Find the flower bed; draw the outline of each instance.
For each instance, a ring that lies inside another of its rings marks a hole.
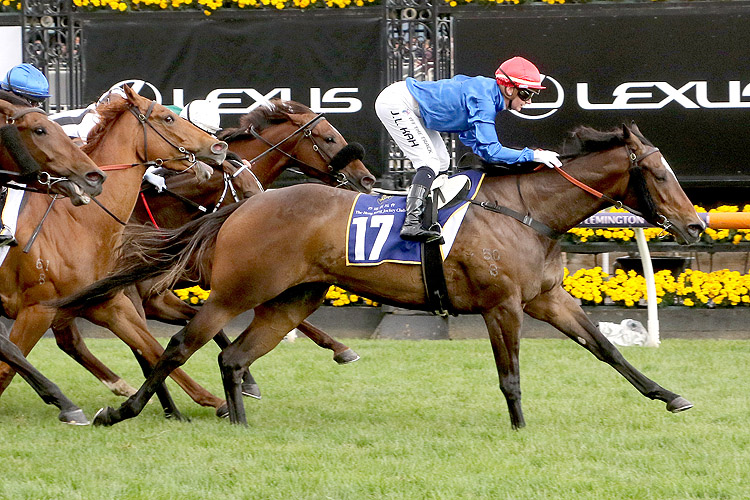
[[[324,305],[337,307],[354,306],[370,306],[377,307],[379,304],[369,299],[348,292],[339,287],[331,286],[327,293]],[[211,293],[197,286],[187,288],[174,290],[174,293],[183,301],[191,305],[202,305]]]
[[[701,308],[750,307],[750,274],[744,274],[726,269],[709,273],[689,269],[676,277],[666,270],[655,273],[655,279],[657,302],[660,306],[680,306]],[[647,298],[646,282],[643,276],[633,271],[625,272],[618,269],[613,276],[603,271],[600,266],[590,269],[581,269],[570,275],[566,267],[563,286],[571,295],[581,300],[582,305],[590,306],[603,305],[614,305],[624,307],[633,307],[644,306]]]
[[[608,242],[629,243],[635,241],[635,234],[633,230],[628,228],[573,228],[564,236],[563,241],[575,243]],[[731,243],[735,245],[750,242],[750,229],[715,229],[707,228],[702,236],[702,241],[708,243]],[[644,228],[644,234],[647,240],[675,241],[672,235],[664,232],[661,228]],[[704,207],[694,206],[699,213],[735,213],[740,211],[739,206],[724,205],[707,211]],[[750,205],[745,205],[741,211],[750,213]],[[624,209],[612,209],[611,212],[625,212]]]

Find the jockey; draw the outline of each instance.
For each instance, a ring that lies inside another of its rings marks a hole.
[[[0,98],[15,105],[38,107],[49,97],[49,82],[42,72],[30,64],[22,63],[10,69],[0,83]],[[0,247],[18,245],[10,229],[7,228],[0,218]],[[7,187],[3,185],[0,195],[5,195]]]
[[[440,132],[457,133],[461,142],[486,161],[492,163],[512,164],[531,161],[542,163],[551,168],[562,165],[556,152],[543,150],[514,149],[503,146],[498,139],[495,123],[496,114],[507,109],[519,111],[541,90],[543,77],[535,65],[521,57],[514,57],[502,63],[496,71],[494,79],[481,76],[471,77],[461,75],[438,81],[418,81],[413,78],[391,84],[380,93],[375,102],[376,113],[395,142],[417,170],[406,199],[406,218],[400,234],[403,239],[428,242],[442,239],[439,230],[422,229],[421,219],[432,182],[438,173],[449,169],[450,159]]]
[[[196,100],[189,102],[181,111],[174,106],[167,106],[174,112],[208,134],[215,136],[220,129],[220,121],[221,117],[216,104],[206,100]],[[158,192],[162,191],[166,188],[165,179],[154,171],[159,167],[151,167],[147,169],[143,179],[155,186]]]
[[[0,92],[0,99],[11,98],[10,103],[17,103],[17,98],[23,99],[25,105],[38,106],[46,99],[50,97],[49,90],[49,82],[43,73],[31,64],[27,63],[22,63],[11,68],[0,83],[0,89],[6,92]]]

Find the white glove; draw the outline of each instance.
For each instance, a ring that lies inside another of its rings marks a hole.
[[[562,165],[557,153],[553,151],[543,150],[534,150],[533,161],[545,164],[545,165],[550,168],[563,166]]]
[[[159,167],[151,166],[146,171],[143,177],[144,180],[155,186],[158,192],[162,192],[166,187],[165,179],[159,175],[153,172]]]

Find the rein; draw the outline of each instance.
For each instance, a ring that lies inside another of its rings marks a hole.
[[[318,114],[313,118],[301,126],[296,130],[280,141],[274,144],[267,140],[251,126],[247,132],[270,148],[254,158],[250,161],[251,165],[274,150],[285,156],[299,165],[301,172],[291,169],[287,170],[314,178],[336,187],[341,187],[350,183],[345,174],[335,169],[330,165],[332,158],[327,158],[322,149],[315,140],[312,131],[317,122],[325,119],[324,115]],[[301,140],[306,138],[311,141],[313,151],[319,154],[322,159],[328,166],[330,171],[335,173],[323,172],[313,166],[302,161],[285,151],[278,148],[282,145],[302,132]],[[245,165],[232,175],[236,177],[240,172],[248,167]]]
[[[552,239],[556,239],[563,235],[545,224],[532,218],[528,212],[525,214],[497,204],[488,202],[480,202],[466,199],[471,203],[490,211],[511,217],[525,225]],[[575,178],[559,167],[554,167],[554,170],[567,180],[577,187],[598,198],[604,200],[618,208],[623,209],[637,216],[648,219],[643,213],[591,187]],[[641,170],[640,162],[647,157],[659,151],[655,146],[639,156],[633,151],[627,148],[629,163],[629,172]],[[665,215],[656,212],[652,215],[662,218],[655,223],[666,232],[673,225]],[[640,196],[647,197],[647,206],[654,206],[650,193],[646,190],[638,192]],[[517,181],[519,195],[524,202],[520,189],[520,176]]]

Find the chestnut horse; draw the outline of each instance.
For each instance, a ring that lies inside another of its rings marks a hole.
[[[519,371],[520,332],[523,314],[548,322],[619,372],[646,397],[666,402],[669,412],[685,411],[693,405],[684,398],[660,386],[631,366],[589,319],[576,300],[562,288],[563,270],[560,246],[554,236],[563,233],[606,206],[619,202],[673,233],[683,244],[697,241],[704,227],[662,154],[634,126],[606,133],[582,128],[575,133],[580,150],[565,163],[564,170],[543,169],[535,173],[497,177],[484,176],[471,202],[444,264],[449,298],[455,313],[481,313],[488,330],[500,382],[514,430],[525,425],[522,411]],[[257,195],[233,210],[228,209],[166,234],[145,230],[132,238],[114,274],[64,302],[75,313],[115,293],[125,282],[160,275],[163,287],[187,273],[210,281],[212,294],[189,324],[174,336],[143,386],[118,409],[108,408],[98,411],[94,424],[110,425],[138,414],[169,373],[182,364],[232,318],[251,308],[256,313],[249,327],[219,356],[231,422],[245,424],[246,418],[239,387],[241,371],[276,346],[286,332],[319,307],[331,282],[388,304],[417,309],[428,308],[420,266],[391,262],[375,266],[346,266],[348,219],[357,195],[321,186],[304,185]],[[290,210],[290,200],[305,210]],[[495,212],[507,212],[510,208],[518,219]],[[584,184],[573,184],[563,174],[568,175]]]
[[[16,237],[21,245],[11,248],[0,272],[0,295],[4,315],[16,320],[9,336],[26,356],[53,322],[57,311],[43,304],[49,300],[68,295],[106,275],[114,262],[115,252],[123,231],[122,220],[128,219],[136,202],[142,178],[147,166],[155,163],[174,170],[190,169],[207,180],[209,173],[198,159],[220,164],[225,158],[227,146],[179,117],[166,108],[137,94],[126,86],[124,99],[119,97],[98,108],[102,120],[92,132],[88,143],[83,150],[96,164],[107,165],[110,174],[98,200],[102,207],[90,205],[77,208],[66,202],[50,203],[46,196],[31,195],[21,212]],[[110,302],[91,317],[95,323],[108,328],[150,363],[155,363],[162,351],[161,345],[148,333],[145,322],[138,314],[130,300]],[[202,403],[218,408],[224,403],[181,373],[176,374],[180,384],[191,391]],[[21,251],[43,214],[48,213],[45,222],[28,252]],[[4,390],[10,382],[14,372],[6,365],[0,363],[0,390]],[[64,328],[66,322],[57,322],[56,329]]]
[[[47,191],[51,194],[71,197],[71,202],[80,205],[90,202],[89,195],[94,196],[100,194],[105,176],[92,160],[76,147],[59,125],[50,121],[41,109],[24,106],[17,106],[0,99],[0,182],[4,187],[8,181],[22,182],[29,188]],[[39,395],[45,403],[56,406],[60,410],[58,418],[62,422],[75,425],[85,425],[89,423],[83,411],[64,395],[57,385],[48,379],[29,362],[18,347],[8,339],[4,325],[0,324],[0,360],[6,363],[19,373]]]
[[[376,180],[362,162],[363,153],[361,146],[349,143],[324,117],[299,102],[274,99],[241,117],[239,128],[225,129],[219,136],[229,144],[230,151],[249,160],[249,166],[229,160],[216,168],[207,182],[198,182],[193,176],[171,171],[163,172],[168,191],[159,193],[152,185],[146,183],[130,219],[131,224],[152,224],[157,227],[176,228],[222,206],[243,200],[266,189],[286,169],[297,168],[307,175],[333,186],[369,193]],[[55,330],[58,346],[93,374],[116,394],[128,396],[135,392],[122,378],[107,367],[88,350],[76,326],[72,324],[68,330]],[[147,318],[183,326],[197,311],[169,292],[155,295],[148,292],[151,286],[148,282],[142,282],[127,294]],[[358,354],[305,320],[297,328],[322,347],[332,350],[336,363],[343,364],[359,360]],[[260,390],[248,372],[243,388],[245,395],[260,398]],[[215,339],[220,348],[228,346],[230,341],[221,331]]]

